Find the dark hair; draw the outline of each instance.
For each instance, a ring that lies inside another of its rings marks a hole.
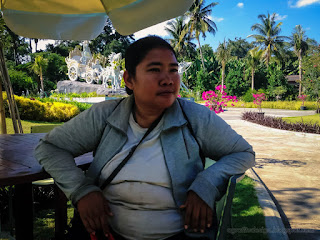
[[[148,36],[138,40],[130,45],[127,49],[125,55],[125,67],[128,72],[130,76],[135,76],[136,72],[136,68],[139,63],[143,60],[150,50],[157,48],[162,48],[167,49],[173,52],[176,57],[176,54],[174,50],[170,44],[168,42],[161,38],[157,36]],[[126,91],[128,95],[130,95],[134,92],[126,86]]]

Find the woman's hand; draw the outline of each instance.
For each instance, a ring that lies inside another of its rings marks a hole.
[[[113,215],[110,210],[108,202],[105,198],[101,192],[95,191],[97,192],[92,192],[86,195],[79,200],[77,204],[77,208],[80,215],[82,221],[87,231],[91,234],[95,234],[95,230],[102,230],[107,237],[109,233],[108,217],[114,216]]]
[[[206,228],[207,227],[211,227],[212,223],[213,214],[213,210],[194,192],[193,191],[189,191],[187,197],[187,199],[184,205],[180,206],[180,209],[185,209],[185,217],[184,221],[185,223],[184,225],[185,229],[193,229],[195,233],[196,232],[199,231],[203,234]]]

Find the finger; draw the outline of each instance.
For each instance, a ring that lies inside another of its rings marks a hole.
[[[102,227],[102,230],[105,236],[108,237],[108,236],[110,232],[110,231],[109,227],[108,222],[106,214],[105,216],[101,216],[100,219]]]
[[[96,225],[95,221],[91,218],[87,218],[86,220],[87,220],[89,228],[92,229],[92,233],[93,232],[97,232],[95,231],[99,229]],[[87,231],[90,233],[91,233],[91,232]]]
[[[191,208],[187,206],[185,209],[186,210],[185,213],[185,221],[184,228],[187,229],[190,227],[191,220],[192,214],[192,208]]]
[[[198,231],[199,223],[200,210],[199,206],[195,205],[194,206],[192,212],[192,218],[191,216],[192,221],[191,224],[191,228],[196,232]]]
[[[212,225],[213,217],[213,210],[209,207],[206,208],[207,214],[207,226],[209,229]]]
[[[199,226],[201,234],[202,232],[203,234],[206,228],[207,216],[207,208],[206,206],[202,206],[200,212]]]
[[[95,232],[95,231],[91,226],[89,222],[90,221],[85,220],[81,220],[83,221],[83,224],[88,233],[93,234],[94,236]]]

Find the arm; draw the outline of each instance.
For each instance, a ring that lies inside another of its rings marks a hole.
[[[116,100],[111,103],[106,103],[96,104],[87,110],[63,125],[54,129],[41,140],[35,151],[35,156],[39,162],[44,168],[55,180],[57,184],[71,201],[75,203],[82,197],[88,193],[94,191],[101,191],[98,187],[93,184],[93,179],[86,178],[82,170],[77,167],[73,158],[88,152],[93,151],[99,143],[106,124],[106,119],[110,112],[115,106]]]
[[[225,190],[228,179],[233,175],[243,173],[248,169],[254,166],[255,162],[255,154],[251,146],[242,136],[238,134],[223,120],[212,111],[204,111],[205,116],[202,115],[201,120],[195,128],[195,132],[205,156],[217,161],[216,163],[199,173],[189,189],[193,191],[198,195],[213,209],[215,201],[221,198],[221,194]],[[210,194],[208,194],[208,189],[210,189]]]
[[[186,203],[180,207],[186,208],[185,219],[185,228],[190,228],[196,231],[204,232],[205,228],[211,226],[214,206],[215,201],[221,197],[221,193],[225,190],[227,181],[229,177],[235,174],[244,173],[246,170],[254,165],[254,153],[251,146],[227,124],[219,117],[214,113],[203,107],[196,109],[189,112],[199,113],[191,118],[191,124],[197,136],[198,141],[205,156],[218,161],[214,165],[199,173],[189,189]]]

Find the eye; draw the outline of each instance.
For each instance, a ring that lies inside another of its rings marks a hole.
[[[151,72],[160,72],[160,69],[158,68],[152,68],[147,71]]]
[[[178,69],[174,68],[175,69],[171,69],[170,72],[178,72]]]

